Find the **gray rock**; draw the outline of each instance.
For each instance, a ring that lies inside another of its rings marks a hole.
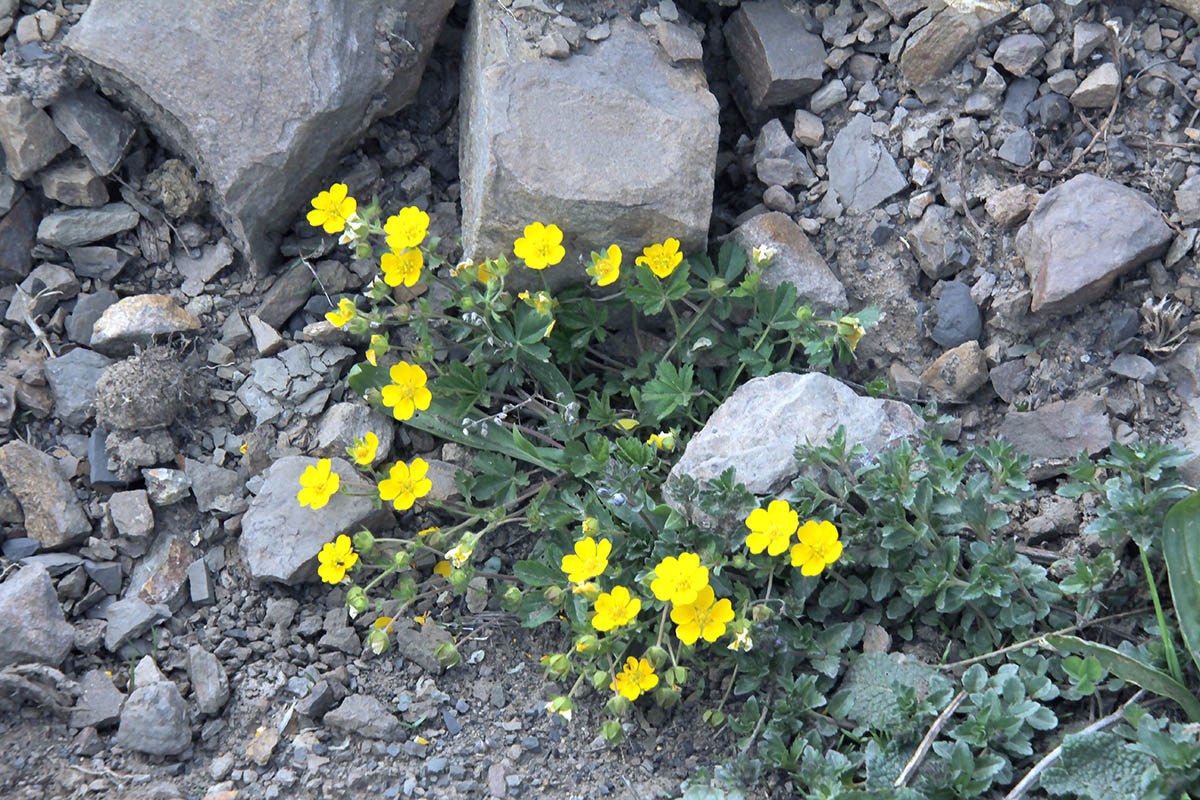
[[[188,458],[185,461],[184,471],[190,481],[200,511],[219,511],[227,513],[238,513],[245,508],[245,492],[243,479],[238,472]]]
[[[257,579],[276,581],[291,585],[316,578],[316,557],[323,545],[342,533],[349,534],[359,529],[376,515],[374,504],[369,496],[334,495],[326,506],[318,510],[300,506],[296,499],[300,487],[299,478],[307,466],[317,464],[315,459],[292,456],[279,459],[266,473],[264,483],[243,517],[239,544],[251,576]],[[356,472],[345,459],[334,458],[331,467],[344,483],[355,478]]]
[[[265,294],[255,314],[260,320],[275,329],[282,328],[293,314],[304,306],[312,291],[313,275],[304,264],[299,264],[278,275]],[[237,346],[226,341],[228,346]]]
[[[135,665],[132,676],[132,687],[141,687],[168,681],[167,677],[161,670],[151,655],[144,655]]]
[[[945,75],[974,48],[979,35],[1007,15],[980,9],[973,13],[960,13],[949,7],[934,15],[930,22],[919,29],[908,39],[900,59],[900,67],[903,77],[913,86],[922,86]]]
[[[768,185],[776,184],[787,186],[797,183],[802,183],[807,186],[815,183],[817,179],[804,155],[789,137],[778,119],[773,118],[764,125],[757,138],[752,156],[760,180]],[[775,161],[784,161],[786,174],[780,178],[768,179],[763,172],[763,165]]]
[[[809,100],[809,110],[815,114],[821,114],[846,100],[848,92],[843,80],[835,78],[813,93]]]
[[[794,117],[792,137],[794,142],[798,145],[809,147],[818,147],[824,139],[824,125],[821,118],[809,111],[798,109],[795,113]]]
[[[75,306],[70,315],[67,319],[65,329],[70,340],[85,347],[90,346],[94,324],[102,315],[107,308],[117,302],[119,298],[117,294],[107,289],[102,289],[93,293],[78,296]]]
[[[180,252],[175,255],[174,261],[177,270],[185,279],[195,281],[201,284],[207,283],[233,261],[234,250],[228,239],[222,238],[217,243],[205,245],[198,255],[194,257],[187,252]]]
[[[1117,277],[1163,254],[1170,243],[1171,232],[1148,196],[1141,192],[1091,174],[1080,174],[1047,192],[1016,236],[1016,248],[1024,260],[1032,291],[1031,311],[1052,314],[1071,313],[1104,295]]]
[[[96,208],[104,205],[110,200],[107,186],[86,161],[77,160],[56,165],[42,171],[39,175],[42,191],[48,198],[70,206]]]
[[[997,47],[993,57],[995,61],[1011,73],[1022,77],[1028,74],[1041,60],[1047,49],[1045,44],[1040,37],[1032,34],[1016,34],[1004,38]]]
[[[645,246],[672,237],[678,239],[684,252],[702,249],[707,243],[718,135],[717,106],[698,63],[672,64],[645,30],[628,21],[614,20],[611,37],[564,61],[530,60],[526,44],[509,25],[508,11],[497,4],[476,3],[466,41],[460,109],[462,124],[460,147],[464,251],[475,260],[508,251],[530,221],[554,222],[562,229],[567,255],[561,264],[533,275],[531,270],[517,269],[509,277],[535,285],[544,277],[552,288],[583,280],[578,257],[618,243],[631,259]]]
[[[790,214],[795,211],[796,205],[795,198],[781,185],[770,185],[763,193],[763,202],[764,206],[772,211],[782,212],[786,215]]]
[[[1112,436],[1103,398],[1092,395],[1084,395],[1068,401],[1055,401],[1028,412],[1009,411],[998,431],[1019,452],[1030,456],[1036,463],[1045,460],[1074,460],[1083,450],[1092,455],[1108,447]]]
[[[168,616],[166,608],[153,608],[143,600],[135,596],[116,601],[109,606],[106,613],[107,626],[105,632],[105,646],[108,651],[115,652],[125,642],[141,635],[152,625]]]
[[[1174,192],[1174,196],[1182,225],[1190,225],[1200,220],[1200,173],[1185,180]]]
[[[131,262],[132,256],[122,250],[104,246],[84,246],[86,247],[69,248],[67,253],[76,274],[81,277],[99,278],[105,281],[112,281]]]
[[[251,315],[249,319],[249,325],[253,335],[256,349],[260,355],[269,356],[280,350],[284,344],[281,336],[276,330],[255,315]],[[261,419],[258,424],[262,424]]]
[[[935,281],[950,277],[969,264],[970,257],[956,232],[961,229],[952,211],[944,206],[931,205],[925,211],[917,225],[904,237],[923,272]]]
[[[327,169],[373,120],[395,112],[415,97],[423,68],[453,0],[374,0],[350,4],[325,0],[302,0],[277,7],[248,1],[216,6],[184,0],[163,0],[148,6],[124,0],[94,2],[65,38],[65,47],[85,63],[176,152],[185,153],[214,191],[216,212],[254,268],[261,273],[277,259],[271,231],[294,220],[297,209],[322,188]]]
[[[780,491],[799,473],[793,455],[795,447],[806,442],[820,445],[827,442],[840,425],[845,427],[848,445],[863,443],[869,458],[918,432],[923,425],[918,416],[902,403],[858,396],[849,386],[821,373],[804,374],[782,373],[751,380],[737,389],[711,416],[702,430],[692,438],[681,458],[672,469],[668,480],[687,476],[697,481],[713,481],[730,467],[735,469],[735,478],[755,494],[765,495]],[[666,502],[695,521],[698,510],[682,507],[669,491],[663,493]]]
[[[216,656],[208,652],[200,644],[190,646],[188,652],[187,671],[193,690],[198,709],[203,714],[218,715],[230,697],[228,677],[225,670]]]
[[[111,359],[87,349],[77,348],[61,356],[46,360],[44,365],[47,381],[55,401],[55,412],[67,425],[75,427],[82,425],[89,417],[93,416],[96,393],[96,384],[104,370],[113,363]]]
[[[940,400],[956,402],[964,402],[988,381],[989,375],[986,360],[976,340],[971,340],[946,351],[921,373],[921,382]]]
[[[1109,368],[1115,374],[1145,384],[1153,383],[1157,375],[1157,369],[1153,363],[1144,357],[1128,353],[1121,353],[1115,357]]]
[[[783,213],[773,212],[757,216],[737,228],[733,234],[733,239],[749,253],[758,247],[769,246],[777,251],[771,263],[763,271],[759,285],[772,289],[784,282],[790,282],[796,287],[798,303],[809,303],[817,314],[826,314],[836,310],[843,311],[848,308],[848,301],[844,287],[796,223]]]
[[[17,537],[19,538],[5,539],[0,545],[0,551],[7,559],[15,561],[23,559],[36,553],[40,550],[40,544],[37,540],[27,537]]]
[[[95,171],[101,175],[111,174],[119,164],[136,131],[135,125],[96,93],[83,89],[61,95],[49,108],[49,113],[55,124],[71,143],[78,147]]]
[[[109,595],[119,595],[122,587],[122,571],[119,563],[112,561],[99,562],[85,561],[84,565],[87,575]]]
[[[1103,24],[1096,22],[1077,22],[1074,28],[1073,35],[1073,51],[1072,60],[1077,67],[1081,65],[1087,57],[1104,43],[1108,35],[1108,30]]]
[[[213,604],[215,600],[213,581],[204,559],[197,559],[190,564],[187,570],[187,576],[190,600],[195,606],[200,607]]]
[[[1178,418],[1184,432],[1171,444],[1191,451],[1195,457],[1180,466],[1180,475],[1191,485],[1200,485],[1200,342],[1190,341],[1185,344],[1163,364],[1163,369],[1182,402]]]
[[[169,296],[155,294],[144,294],[124,298],[106,309],[93,327],[92,348],[110,355],[127,355],[137,346],[149,346],[156,337],[197,331],[202,327],[198,318],[178,306]]]
[[[131,693],[122,710],[115,742],[128,750],[155,755],[179,755],[191,746],[191,729],[188,721],[186,704],[174,683],[166,680],[137,688]]]
[[[752,102],[758,108],[792,103],[816,90],[821,84],[827,54],[821,39],[806,29],[803,16],[793,13],[779,0],[743,4],[730,17],[724,28],[727,45],[749,90]]]
[[[371,696],[362,694],[353,694],[348,697],[335,709],[325,714],[323,721],[325,725],[370,738],[398,741],[403,739],[405,729],[398,718],[391,714],[383,703]]]
[[[1004,402],[1011,404],[1019,392],[1028,385],[1031,374],[1031,368],[1026,365],[1023,359],[1014,359],[1003,363],[991,369],[989,373],[989,378],[996,393]]]
[[[296,703],[296,711],[301,714],[312,719],[319,719],[333,708],[338,699],[329,682],[324,680],[317,682],[308,693]]]
[[[108,432],[98,426],[92,429],[88,442],[89,480],[94,487],[103,486],[113,488],[120,488],[128,485],[129,481],[108,468],[108,456],[106,444]]]
[[[38,564],[30,564],[9,575],[0,586],[0,668],[16,664],[41,663],[58,667],[70,652],[75,636],[74,628],[66,621],[49,573],[46,568]]]
[[[37,237],[39,242],[46,245],[65,249],[90,244],[136,227],[140,219],[138,212],[131,206],[121,201],[98,208],[74,209],[52,213],[43,218],[38,228]]]
[[[1046,33],[1056,20],[1053,9],[1044,2],[1023,9],[1020,15],[1030,26],[1033,31],[1038,34]]]
[[[22,281],[30,272],[32,265],[31,251],[36,235],[37,223],[32,196],[26,192],[0,220],[0,281],[15,283]]]
[[[318,642],[318,647],[322,649],[337,650],[352,656],[358,656],[362,651],[362,643],[353,627],[343,626],[328,631]]]
[[[80,680],[81,695],[70,715],[70,723],[72,727],[81,728],[87,727],[102,728],[117,724],[125,697],[114,685],[110,676],[104,670],[97,669],[87,672]]]
[[[32,319],[49,314],[61,301],[74,297],[80,289],[80,283],[74,274],[65,268],[54,264],[41,264],[32,270],[20,285],[25,296],[15,295],[6,312],[7,321],[23,325],[27,315]]]
[[[977,306],[972,298],[970,287],[960,281],[952,281],[945,284],[936,307],[938,320],[930,337],[943,348],[953,348],[968,341],[978,340],[982,332],[982,318]]]
[[[348,447],[352,447],[354,439],[362,437],[368,432],[374,433],[379,441],[373,466],[387,460],[390,454],[395,430],[394,420],[379,411],[360,403],[343,402],[332,405],[321,418],[317,428],[317,443],[312,453],[320,457],[336,457],[345,455]]]
[[[690,29],[684,26],[663,20],[657,23],[655,30],[659,42],[672,62],[702,61],[703,49],[699,37]]]
[[[138,561],[131,573],[126,596],[136,596],[153,606],[163,605],[173,612],[179,610],[186,598],[183,591],[187,578],[188,567],[197,559],[197,554],[190,543],[188,532],[176,530],[159,535],[146,555]]]
[[[31,100],[20,94],[0,95],[0,146],[4,152],[8,174],[16,181],[26,181],[71,145],[55,126],[46,112],[34,106]]]
[[[989,217],[999,225],[1006,226],[1022,221],[1032,212],[1041,196],[1037,191],[1023,184],[1019,184],[997,192],[989,196],[985,202],[985,210]]]
[[[108,513],[119,535],[135,543],[135,549],[140,549],[135,556],[145,552],[153,535],[155,523],[153,514],[148,503],[147,493],[143,490],[133,490],[122,492],[116,492],[109,498]]]
[[[1032,163],[1034,140],[1032,134],[1029,130],[1022,128],[1007,134],[998,152],[999,157],[1017,166],[1026,166]]]
[[[54,550],[82,543],[92,531],[92,526],[70,484],[61,477],[52,458],[18,439],[9,442],[0,448],[0,471],[9,489],[22,505],[27,535],[38,540],[43,548]]]
[[[6,215],[15,205],[18,200],[23,196],[24,192],[22,184],[16,182],[5,173],[0,173],[0,217]]]
[[[186,499],[191,488],[191,482],[186,473],[181,470],[162,468],[142,469],[142,474],[146,482],[147,492],[150,502],[156,506],[168,506]]]
[[[1120,86],[1120,77],[1115,65],[1110,62],[1105,62],[1088,74],[1070,96],[1070,102],[1078,108],[1109,108],[1115,99]]]
[[[1001,116],[1004,120],[1017,127],[1023,126],[1028,122],[1030,104],[1036,99],[1040,83],[1035,78],[1021,78],[1013,81],[1007,89],[1001,111]]]
[[[827,156],[830,184],[844,206],[852,210],[861,211],[870,210],[892,195],[906,188],[907,182],[897,167],[893,158],[871,132],[871,118],[863,114],[856,114],[837,134]]]

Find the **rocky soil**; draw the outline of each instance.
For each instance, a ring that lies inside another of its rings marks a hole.
[[[0,0],[0,146],[0,477],[0,794],[10,798],[384,797],[671,798],[696,769],[733,757],[733,739],[699,723],[706,696],[633,718],[625,745],[613,751],[595,738],[600,703],[585,703],[569,724],[547,714],[538,656],[562,645],[553,629],[524,630],[482,594],[442,595],[421,608],[459,639],[464,663],[442,671],[431,652],[450,633],[414,622],[385,657],[362,652],[367,620],[349,620],[341,592],[315,582],[314,554],[338,532],[437,524],[426,512],[381,516],[366,501],[341,496],[319,513],[295,505],[296,478],[313,457],[337,457],[366,429],[381,437],[380,459],[423,455],[450,477],[460,454],[357,403],[342,379],[363,348],[322,320],[339,296],[357,294],[376,270],[303,223],[308,197],[339,179],[358,197],[428,209],[450,259],[505,250],[523,223],[538,218],[567,230],[570,258],[618,240],[630,251],[674,235],[696,251],[730,238],[779,251],[764,280],[790,282],[819,311],[881,305],[882,323],[862,340],[848,386],[886,377],[892,398],[940,402],[965,444],[1003,435],[1032,457],[1044,490],[1017,513],[1023,546],[1047,559],[1078,545],[1084,510],[1052,495],[1052,479],[1076,453],[1143,436],[1200,449],[1200,345],[1187,341],[1200,285],[1194,249],[1200,218],[1198,22],[1162,3],[869,0],[799,3],[782,0],[495,0],[340,4],[298,0],[268,19],[259,4],[166,2],[137,11],[118,1]],[[502,573],[527,552],[530,541],[514,530],[485,544],[481,562]],[[827,392],[828,413],[863,432],[871,418],[837,391]],[[789,797],[786,785],[767,785],[758,797]]]

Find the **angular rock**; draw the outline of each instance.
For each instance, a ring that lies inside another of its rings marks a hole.
[[[233,261],[234,251],[228,239],[223,238],[216,243],[205,245],[198,255],[194,257],[186,252],[176,253],[174,260],[176,268],[185,279],[203,284],[209,281]]]
[[[193,604],[198,607],[209,605],[215,602],[214,588],[212,578],[206,564],[203,559],[197,559],[191,563],[187,570],[187,575],[190,599]]]
[[[1120,77],[1115,65],[1110,62],[1105,62],[1095,69],[1084,79],[1070,96],[1070,102],[1078,108],[1109,108],[1115,98],[1120,87]]]
[[[187,599],[184,593],[189,568],[198,556],[189,541],[189,534],[183,531],[172,531],[159,536],[150,550],[137,564],[131,573],[126,596],[135,596],[152,606],[161,604],[176,612]]]
[[[296,711],[301,714],[312,719],[318,719],[330,710],[337,701],[329,682],[322,680],[313,685],[311,691],[296,703]]]
[[[70,340],[85,347],[90,346],[94,324],[102,315],[107,308],[117,302],[119,297],[116,293],[106,289],[102,289],[96,292],[78,296],[75,306],[66,322],[66,332]]]
[[[971,295],[971,288],[959,281],[952,281],[945,284],[937,305],[938,320],[931,336],[936,343],[946,348],[953,348],[968,341],[977,341],[982,333],[982,317]]]
[[[53,311],[60,301],[74,297],[80,289],[80,282],[70,270],[54,264],[41,264],[34,268],[20,285],[23,295],[19,294],[15,295],[6,312],[7,321],[24,325],[27,316],[34,320]]]
[[[1145,384],[1151,384],[1157,375],[1157,369],[1152,362],[1141,356],[1128,353],[1121,353],[1115,357],[1109,369],[1115,374]]]
[[[810,304],[816,314],[823,315],[836,310],[843,311],[848,308],[848,301],[844,287],[796,223],[786,215],[776,211],[756,216],[736,229],[733,234],[733,239],[749,253],[758,247],[767,246],[777,250],[773,260],[762,272],[760,286],[772,289],[785,281],[796,286],[797,302]]]
[[[72,727],[81,728],[87,727],[102,728],[117,724],[125,697],[114,685],[111,677],[104,670],[96,669],[86,673],[80,681],[81,695],[75,707],[71,710],[70,723]]]
[[[88,277],[99,278],[105,281],[110,281],[118,275],[132,261],[132,256],[122,250],[104,246],[86,246],[68,249],[68,257],[77,275],[81,277]]]
[[[52,458],[18,439],[9,442],[0,448],[0,471],[11,492],[16,496],[22,507],[27,535],[38,540],[44,549],[55,550],[82,543],[92,531],[92,526],[70,484],[61,477]]]
[[[0,669],[17,664],[40,663],[58,667],[70,652],[75,636],[74,628],[66,621],[49,573],[41,564],[30,564],[9,575],[0,586]]]
[[[703,50],[700,38],[690,29],[681,25],[660,20],[655,29],[658,40],[672,62],[702,61]]]
[[[743,3],[730,17],[724,29],[727,45],[736,62],[749,90],[752,103],[759,108],[793,103],[820,87],[825,68],[826,50],[820,38],[806,29],[803,16],[791,12],[781,0],[766,0],[762,2]]]
[[[760,180],[769,185],[775,183],[786,186],[798,183],[810,185],[817,180],[807,159],[787,134],[780,120],[773,118],[763,126],[755,143],[752,161],[756,166]],[[787,177],[781,180],[767,180],[763,174],[763,162],[781,160],[788,164]]]
[[[1022,128],[1008,134],[998,149],[998,157],[1016,166],[1028,166],[1032,161],[1034,140],[1032,134],[1029,130]]]
[[[201,327],[200,320],[187,311],[181,308],[168,296],[155,294],[145,294],[124,298],[106,309],[93,327],[92,348],[108,355],[128,355],[135,346],[148,346],[158,336],[198,331]]]
[[[80,426],[93,415],[97,383],[105,369],[112,364],[112,360],[98,353],[82,348],[76,348],[56,358],[48,359],[44,362],[44,368],[51,392],[55,400],[56,415],[69,426]]]
[[[168,506],[186,499],[191,488],[191,481],[182,470],[178,470],[162,468],[142,469],[142,474],[146,482],[148,497],[155,506]]]
[[[334,495],[324,507],[318,510],[300,506],[296,498],[300,487],[299,478],[307,466],[317,464],[315,459],[292,456],[280,459],[266,472],[264,482],[242,519],[242,531],[239,544],[251,576],[257,579],[276,581],[291,585],[316,578],[316,557],[324,544],[333,540],[340,534],[356,531],[373,518],[377,512],[368,496]],[[343,484],[357,477],[353,468],[345,459],[333,458],[331,470],[339,475]]]
[[[16,181],[26,181],[70,146],[69,142],[54,125],[49,115],[37,107],[26,96],[15,94],[0,95],[0,146],[4,152],[8,174]]]
[[[1200,342],[1190,341],[1185,344],[1163,364],[1163,368],[1183,403],[1178,418],[1184,431],[1172,444],[1190,451],[1195,457],[1180,466],[1180,475],[1192,486],[1200,484]]]
[[[112,89],[177,153],[186,154],[215,193],[217,213],[257,272],[263,272],[277,260],[272,231],[295,220],[297,210],[321,188],[328,168],[371,122],[404,106],[415,97],[422,70],[453,0],[370,0],[348,4],[331,0],[299,0],[282,5],[235,0],[214,4],[166,0],[147,5],[131,0],[94,1],[65,38],[65,47],[89,65],[93,74]]]
[[[1094,395],[1084,395],[1068,401],[1054,401],[1029,412],[1009,411],[998,431],[1020,453],[1028,455],[1036,462],[1045,460],[1074,460],[1083,450],[1092,455],[1106,448],[1113,438],[1103,399]]]
[[[813,93],[809,101],[809,110],[815,114],[822,114],[845,100],[848,96],[848,91],[842,79],[834,79]]]
[[[752,493],[763,495],[780,491],[799,473],[793,454],[795,447],[803,443],[825,444],[841,425],[845,427],[848,446],[862,442],[871,457],[919,431],[923,422],[903,403],[858,396],[851,388],[837,380],[819,373],[798,374],[781,373],[751,380],[739,388],[713,413],[702,430],[691,439],[683,455],[672,469],[667,483],[685,475],[697,481],[715,481],[729,467],[735,468],[735,480],[745,484]],[[684,509],[668,491],[664,493],[666,502],[684,514],[692,514],[694,509]]]
[[[909,38],[900,59],[900,67],[903,77],[913,86],[922,86],[945,75],[965,56],[974,48],[977,39],[982,32],[1003,18],[1004,14],[986,11],[971,13],[958,12],[952,8],[945,8]]]
[[[941,400],[957,402],[964,402],[988,381],[989,375],[985,357],[977,342],[973,340],[964,343],[945,352],[928,367],[921,375],[921,382],[927,387]]]
[[[135,125],[92,90],[81,89],[60,96],[49,108],[50,115],[55,125],[83,154],[93,169],[100,175],[110,175],[119,164],[136,131]]]
[[[796,144],[807,147],[818,147],[823,140],[825,131],[824,124],[819,116],[803,109],[799,109],[795,112],[794,119],[792,137]]]
[[[31,251],[36,237],[37,223],[32,195],[25,193],[0,220],[0,282],[17,283],[24,279],[30,272],[32,265]]]
[[[154,755],[179,755],[191,745],[191,729],[188,721],[186,704],[174,683],[166,680],[135,689],[126,701],[120,716],[120,722],[115,740],[117,744],[129,750]]]
[[[453,643],[453,637],[440,625],[415,625],[398,621],[392,628],[398,654],[432,674],[440,674],[445,669],[439,662],[436,656],[437,647],[447,643]]]
[[[1033,293],[1030,311],[1051,314],[1068,314],[1103,296],[1117,277],[1165,253],[1171,239],[1171,232],[1148,196],[1141,192],[1092,174],[1080,174],[1047,192],[1016,236],[1016,248],[1024,260]]]
[[[49,198],[69,206],[98,208],[106,204],[109,199],[109,192],[104,182],[89,165],[86,161],[79,160],[55,166],[43,171],[40,176],[42,191]]]
[[[64,249],[90,244],[136,227],[141,217],[132,206],[123,202],[109,204],[99,208],[85,208],[54,212],[44,217],[38,227],[37,238],[40,243]]]
[[[854,211],[867,211],[882,203],[885,199],[907,187],[907,181],[897,167],[893,158],[871,132],[872,118],[860,113],[855,115],[836,135],[827,156],[830,185],[843,205]]]
[[[565,260],[541,273],[554,287],[583,281],[579,258],[617,242],[630,260],[646,246],[673,236],[687,253],[705,247],[711,209],[718,132],[717,102],[708,89],[702,68],[695,62],[673,65],[644,29],[621,19],[613,23],[611,36],[565,61],[537,60],[510,25],[507,10],[495,3],[475,3],[467,36],[460,107],[461,127],[460,151],[464,254],[477,260],[507,251],[531,221],[554,222],[564,233]],[[523,268],[510,274],[528,282],[538,278]]]
[[[168,680],[151,655],[144,655],[135,665],[132,677],[132,687],[142,687],[157,683],[165,682]]]
[[[124,642],[139,636],[160,620],[166,616],[164,607],[154,608],[138,597],[128,597],[111,604],[106,611],[107,626],[105,632],[105,646],[108,651],[115,652]]]
[[[999,225],[1006,226],[1022,221],[1032,212],[1041,196],[1038,192],[1030,187],[1020,184],[997,192],[989,196],[985,202],[985,210],[989,217]]]
[[[348,697],[335,709],[325,714],[323,721],[325,725],[369,738],[397,741],[403,740],[405,729],[398,718],[391,714],[383,703],[369,695],[353,694]]]
[[[395,429],[394,421],[386,415],[364,404],[343,402],[332,405],[322,417],[317,427],[317,443],[312,454],[322,457],[343,456],[356,438],[360,438],[371,432],[377,436],[378,446],[372,466],[386,461],[391,451]]]
[[[207,463],[186,458],[184,470],[191,483],[200,511],[221,511],[227,513],[237,513],[244,509],[244,481],[238,472]]]
[[[1025,76],[1038,64],[1047,49],[1045,44],[1040,37],[1032,34],[1017,34],[1004,38],[997,47],[993,57],[995,61],[1011,73],[1018,76]]]
[[[904,238],[922,271],[932,279],[939,280],[950,277],[969,264],[970,255],[956,233],[960,228],[952,211],[944,206],[932,205],[926,209],[920,220]]]
[[[187,670],[199,711],[203,714],[218,715],[231,695],[227,675],[219,660],[200,645],[196,644],[188,648]]]
[[[1026,365],[1023,359],[1014,359],[996,366],[989,371],[989,378],[996,393],[1004,402],[1011,404],[1019,392],[1028,385],[1031,374],[1031,368]]]
[[[1200,173],[1187,179],[1173,192],[1182,225],[1190,225],[1200,220]]]

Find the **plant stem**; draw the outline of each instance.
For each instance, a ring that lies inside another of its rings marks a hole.
[[[1176,652],[1165,619],[1151,568],[1145,550],[1139,546],[1139,556],[1145,572],[1149,588],[1157,622],[1163,642],[1167,664],[1171,675],[1178,682],[1183,685],[1182,673]]]
[[[893,784],[897,788],[903,787],[912,776],[941,731],[967,695],[966,690],[961,690],[950,702],[935,720],[918,746],[915,752]]]
[[[687,335],[697,323],[704,315],[712,305],[713,301],[710,297],[699,309],[696,309],[694,315],[683,330],[679,331],[677,322],[677,333],[676,337],[662,357],[663,361],[667,361],[681,341],[685,339]]]

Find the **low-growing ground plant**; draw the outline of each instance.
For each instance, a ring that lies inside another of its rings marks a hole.
[[[675,238],[649,244],[631,260],[616,244],[590,255],[589,284],[552,293],[535,276],[566,268],[562,230],[533,221],[508,253],[478,262],[444,263],[424,212],[410,206],[385,219],[377,203],[363,209],[337,184],[315,198],[308,219],[381,267],[362,298],[341,298],[327,321],[362,338],[366,353],[347,378],[352,390],[405,425],[467,449],[471,464],[456,474],[456,496],[432,499],[428,464],[419,457],[374,470],[378,440],[368,434],[348,451],[362,476],[338,476],[324,459],[303,474],[297,501],[319,509],[336,491],[366,492],[403,513],[421,502],[440,524],[391,539],[361,531],[328,544],[319,556],[321,580],[344,587],[351,612],[374,619],[367,643],[378,654],[390,648],[392,628],[424,599],[487,584],[524,626],[557,625],[564,646],[540,658],[545,674],[562,688],[544,706],[569,721],[582,698],[596,696],[606,711],[599,731],[615,746],[628,734],[633,705],[703,703],[702,720],[731,734],[737,754],[680,787],[685,798],[735,798],[774,780],[807,798],[1015,798],[1034,788],[1063,796],[1109,797],[1104,787],[1137,787],[1144,797],[1179,797],[1198,788],[1200,702],[1191,692],[1200,662],[1200,504],[1184,485],[1176,472],[1187,454],[1155,444],[1116,445],[1098,463],[1081,456],[1059,493],[1069,497],[1096,494],[1087,555],[1047,565],[1019,543],[1011,511],[1034,494],[1026,460],[1001,440],[961,448],[944,441],[944,419],[931,405],[923,435],[871,459],[841,431],[828,442],[796,449],[797,480],[777,497],[755,497],[728,472],[706,485],[683,477],[665,486],[672,461],[712,412],[746,380],[782,371],[834,370],[851,360],[876,311],[816,317],[788,282],[768,289],[759,280],[773,253],[725,244],[715,256],[683,255]],[[534,534],[528,557],[501,575],[499,558],[478,563],[493,530],[514,525]],[[446,642],[436,653],[443,665],[457,663],[458,649]],[[1195,660],[1180,659],[1177,641]]]

